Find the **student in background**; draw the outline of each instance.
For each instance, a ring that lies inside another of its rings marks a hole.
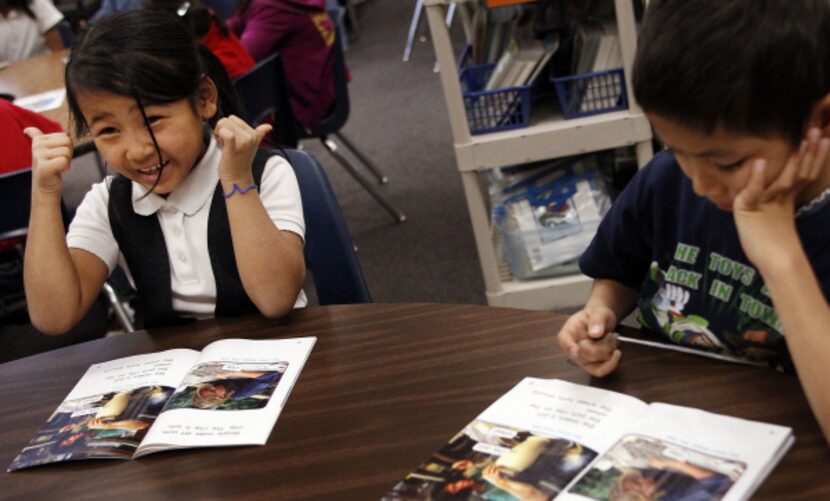
[[[58,27],[58,23],[63,20],[63,16],[50,0],[0,0],[0,61],[14,61],[24,59],[49,52],[57,52],[64,48]]]
[[[233,88],[221,65],[207,49],[198,45],[182,23],[168,14],[146,10],[135,10],[106,17],[81,34],[66,68],[67,99],[78,137],[88,131],[105,161],[119,174],[93,186],[78,208],[66,236],[59,211],[62,174],[70,167],[72,140],[65,134],[44,135],[34,127],[26,130],[33,140],[33,180],[31,217],[24,264],[25,286],[31,321],[43,333],[60,334],[73,326],[89,307],[116,264],[122,264],[135,285],[145,326],[171,324],[186,319],[258,313],[276,318],[307,302],[301,289],[305,270],[302,245],[304,226],[299,189],[291,166],[280,156],[273,156],[252,168],[259,143],[272,126],[263,124],[254,130],[234,114]]]
[[[293,113],[298,122],[306,129],[314,127],[327,115],[334,101],[334,71],[333,44],[335,40],[335,25],[325,11],[325,0],[238,0],[236,14],[227,20],[228,27],[236,34],[255,60],[259,61],[276,52],[280,52],[288,86],[291,92],[290,101]]]
[[[104,17],[120,12],[139,9],[143,6],[143,0],[103,0],[99,8],[89,20],[90,23],[95,22]]]
[[[32,154],[31,139],[23,133],[24,129],[28,127],[36,127],[46,133],[62,132],[62,128],[59,124],[39,114],[17,106],[4,99],[0,99],[0,149],[3,157],[0,163],[0,174],[11,172],[31,167],[32,163]]]
[[[148,0],[146,8],[161,10],[178,16],[192,32],[198,42],[207,47],[224,65],[230,77],[234,79],[240,76],[255,66],[255,61],[238,39],[225,25],[221,18],[214,13],[213,9],[206,6],[197,0]]]
[[[830,381],[823,372],[830,361],[830,305],[830,158],[830,4],[825,0],[698,0],[650,0],[642,26],[633,71],[634,94],[667,148],[631,180],[600,226],[597,235],[579,261],[582,271],[595,279],[586,307],[570,317],[558,335],[559,344],[581,368],[596,376],[608,375],[620,363],[621,351],[612,332],[620,320],[638,306],[640,322],[649,329],[663,334],[673,342],[765,361],[785,369],[795,369],[824,435],[830,442]]]

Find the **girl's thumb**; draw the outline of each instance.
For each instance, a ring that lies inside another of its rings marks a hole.
[[[255,130],[259,136],[260,140],[264,139],[272,130],[273,128],[271,124],[260,124]]]
[[[32,139],[33,139],[39,136],[43,135],[42,131],[36,127],[26,127],[23,131],[24,135],[25,134]]]

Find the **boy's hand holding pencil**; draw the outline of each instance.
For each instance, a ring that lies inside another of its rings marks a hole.
[[[599,377],[603,377],[615,370],[621,357],[621,352],[617,347],[618,343],[616,336],[613,331],[617,323],[616,315],[609,307],[600,305],[587,305],[584,309],[569,317],[557,336],[560,347],[569,355],[569,359],[591,375]]]

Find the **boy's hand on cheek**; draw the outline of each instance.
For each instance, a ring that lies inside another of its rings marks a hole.
[[[219,144],[222,148],[222,155],[219,167],[219,176],[221,181],[248,183],[252,182],[252,162],[261,142],[273,127],[268,124],[263,124],[254,129],[237,116],[231,115],[230,117],[224,118],[217,123],[214,133]]]
[[[570,317],[556,336],[561,349],[568,354],[570,359],[585,371],[594,376],[602,377],[612,372],[618,365],[621,355],[613,330],[616,325],[616,316],[610,308],[603,306],[588,306]]]
[[[44,134],[36,127],[27,127],[23,132],[32,139],[32,156],[33,192],[55,197],[60,200],[62,188],[62,174],[69,170],[73,151],[73,145],[69,136],[62,132],[58,133]]]
[[[767,185],[765,180],[767,168],[766,161],[762,159],[756,160],[752,166],[752,171],[747,185],[735,198],[733,206],[734,216],[742,247],[750,261],[758,267],[763,269],[767,264],[779,261],[783,254],[792,250],[794,243],[800,245],[795,226],[795,213],[796,199],[805,187],[816,181],[828,159],[830,148],[830,138],[821,138],[818,129],[811,129],[798,152],[790,156],[780,174]]]

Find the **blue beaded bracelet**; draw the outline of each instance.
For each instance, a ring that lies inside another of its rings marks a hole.
[[[256,184],[251,185],[243,188],[238,185],[237,183],[233,183],[232,189],[230,192],[222,194],[226,200],[235,194],[235,193],[244,194],[248,192],[257,188]]]

